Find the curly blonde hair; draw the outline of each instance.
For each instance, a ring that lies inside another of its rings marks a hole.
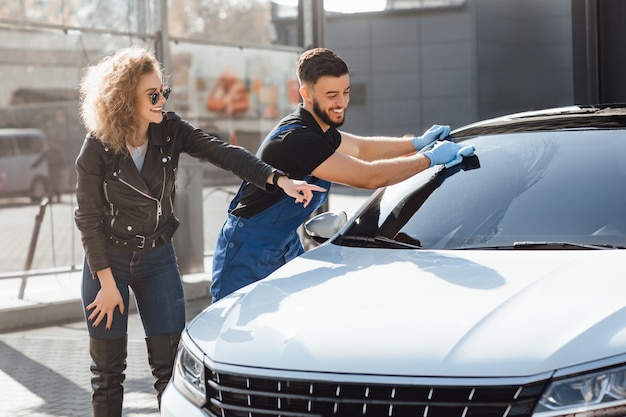
[[[162,80],[163,70],[153,51],[144,47],[132,46],[119,50],[111,56],[104,57],[98,64],[88,67],[80,84],[80,117],[87,130],[105,145],[117,152],[126,153],[125,142],[136,143],[141,141],[145,132],[141,132],[139,127],[135,120],[136,100],[136,87],[142,75],[151,73],[156,71]]]

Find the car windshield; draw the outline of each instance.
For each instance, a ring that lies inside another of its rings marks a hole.
[[[442,249],[496,248],[501,249],[597,249],[626,248],[626,132],[622,130],[565,130],[548,132],[515,133],[477,137],[463,142],[476,146],[476,156],[464,159],[463,164],[451,168],[433,167],[401,183],[377,191],[334,243],[343,245],[372,247]]]

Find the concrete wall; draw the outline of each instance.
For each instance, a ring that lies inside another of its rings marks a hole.
[[[464,9],[449,9],[441,11],[422,13],[417,12],[368,14],[359,16],[340,16],[328,18],[326,30],[326,45],[337,52],[347,61],[351,71],[352,99],[347,115],[346,129],[361,134],[377,134],[400,135],[407,133],[418,133],[435,123],[462,124],[472,121],[476,112],[474,101],[476,83],[474,41],[468,34],[472,32],[472,18]]]
[[[421,10],[394,11],[352,15],[329,15],[326,24],[326,46],[336,51],[347,61],[351,70],[352,98],[344,128],[355,133],[397,135],[422,132],[434,123],[444,123],[457,127],[485,118],[518,111],[573,104],[572,32],[570,0],[468,0],[464,6]],[[294,30],[284,29],[283,33],[295,34]]]
[[[471,12],[475,17],[477,53],[477,99],[478,117],[483,118],[518,111],[573,104],[573,90],[572,21],[570,0],[480,0],[472,2]]]

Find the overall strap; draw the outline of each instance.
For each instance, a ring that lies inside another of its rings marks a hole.
[[[298,123],[293,123],[285,125],[278,126],[267,135],[262,142],[256,154],[256,156],[260,158],[261,153],[264,147],[272,140],[276,138],[283,133],[287,131],[302,127],[302,125]],[[244,180],[241,183],[237,193],[231,202],[228,209],[229,212],[236,208],[243,194],[243,192],[248,182]]]

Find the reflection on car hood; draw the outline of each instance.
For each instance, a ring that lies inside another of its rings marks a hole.
[[[348,248],[327,244],[306,253],[266,279],[224,299],[205,310],[188,326],[191,335],[212,361],[227,364],[302,371],[417,376],[528,376],[626,352],[626,281],[620,277],[624,267],[624,251],[440,251],[365,249]]]

